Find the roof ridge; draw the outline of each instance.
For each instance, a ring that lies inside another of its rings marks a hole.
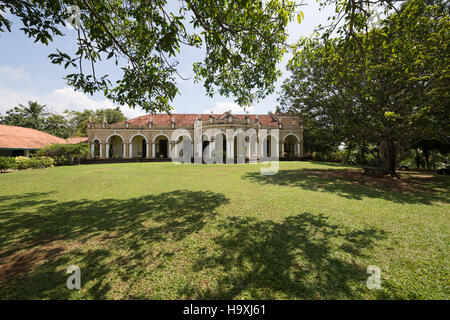
[[[216,119],[222,119],[227,118],[231,115],[235,119],[239,119],[241,120],[248,116],[252,119],[258,118],[261,123],[265,123],[272,126],[275,123],[279,122],[277,117],[273,115],[268,114],[254,113],[229,113],[229,110],[222,113],[177,113],[173,113],[170,115],[166,113],[161,113],[149,114],[143,115],[114,123],[111,125],[122,125],[127,122],[133,125],[147,125],[152,118],[152,124],[159,125],[163,124],[166,125],[170,125],[171,121],[171,118],[175,119],[176,124],[187,125],[191,125],[198,119],[199,115],[203,120],[208,119],[212,116]]]
[[[3,126],[11,128],[18,128],[27,130],[31,131],[35,131],[40,133],[49,135],[57,138],[65,140],[63,139],[65,138],[61,138],[50,133],[48,133],[44,131],[38,129],[26,127],[12,125],[0,124],[0,126]]]
[[[25,129],[37,131],[44,133],[46,133],[42,131],[37,129],[26,127],[12,125],[0,124],[2,126],[8,127]]]

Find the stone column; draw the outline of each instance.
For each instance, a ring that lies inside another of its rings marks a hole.
[[[122,154],[122,158],[126,158],[126,143],[123,143]]]
[[[91,155],[91,159],[93,159],[95,156],[95,144],[93,143],[90,144]]]
[[[274,145],[276,146],[275,153],[274,155],[271,155],[271,157],[275,157],[275,156],[279,158],[280,148],[278,140],[274,139],[271,140],[275,140],[274,143],[275,141]]]
[[[285,145],[282,141],[282,148],[281,157],[284,157],[285,149]]]
[[[148,142],[146,142],[146,158],[150,158],[150,143]]]
[[[129,158],[132,158],[133,157],[132,142],[130,142],[129,145]]]
[[[297,146],[297,156],[300,157],[301,155],[300,156],[301,149],[300,148],[300,144],[298,141]]]
[[[231,153],[232,153],[231,148],[231,143],[229,139],[227,137],[226,142],[226,153],[227,163],[231,158],[232,160]]]
[[[105,155],[106,158],[109,158],[110,152],[110,145],[107,143],[105,143],[106,152]]]
[[[151,153],[152,158],[155,158],[156,156],[156,143],[154,142],[150,143],[152,144],[152,155]]]
[[[230,157],[233,158],[234,161],[234,157],[236,150],[234,148],[234,136],[230,142],[229,140],[230,146]]]
[[[214,138],[214,141],[210,141],[210,158],[213,158],[213,154],[214,154],[214,158],[215,160],[216,150],[216,143]]]

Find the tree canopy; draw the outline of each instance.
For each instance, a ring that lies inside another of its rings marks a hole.
[[[448,49],[450,25],[448,5],[441,1],[411,0],[396,13],[389,15],[380,25],[366,32],[355,35],[355,41],[349,42],[342,38],[329,39],[326,43],[318,39],[304,40],[298,45],[298,51],[289,64],[290,78],[284,82],[282,96],[280,100],[283,108],[300,113],[308,121],[332,134],[338,139],[355,143],[371,143],[379,145],[389,163],[389,170],[395,174],[395,163],[396,149],[401,145],[411,145],[421,139],[439,139],[448,141],[450,131],[448,113],[450,99],[448,91],[450,75],[448,68],[450,62]]]
[[[259,0],[179,0],[177,9],[171,8],[166,0],[141,1],[137,0],[14,0],[0,1],[0,31],[11,31],[11,22],[4,13],[8,12],[21,20],[23,32],[37,42],[48,44],[54,37],[63,35],[68,17],[74,23],[78,35],[77,50],[74,55],[59,50],[50,56],[51,62],[76,71],[66,75],[66,81],[77,89],[91,94],[98,91],[119,105],[139,106],[149,112],[171,112],[170,103],[179,92],[177,83],[180,79],[177,58],[186,47],[200,48],[205,52],[204,59],[195,63],[193,67],[196,80],[202,81],[209,96],[218,93],[227,97],[233,96],[238,104],[244,106],[273,92],[275,82],[280,74],[277,64],[290,46],[287,42],[287,23],[296,17],[300,23],[304,14],[298,9],[308,1],[271,0],[267,1]],[[394,8],[395,0],[321,0],[321,5],[332,5],[336,7],[336,15],[331,18],[330,25],[321,27],[324,38],[335,32],[352,38],[354,34],[363,29],[371,15],[370,8],[378,5],[385,11]],[[122,72],[120,79],[113,82],[108,74],[100,74],[95,67],[99,61],[111,59]]]

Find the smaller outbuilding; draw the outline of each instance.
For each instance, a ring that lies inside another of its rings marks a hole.
[[[15,126],[4,125],[0,125],[0,156],[28,156],[40,149],[52,144],[67,144],[65,143],[74,144],[87,142],[87,138],[79,137],[71,137],[66,140],[41,131],[34,129]]]

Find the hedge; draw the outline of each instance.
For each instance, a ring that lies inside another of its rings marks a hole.
[[[15,158],[11,157],[0,157],[0,172],[6,172],[6,170],[10,169],[14,169],[15,167]]]
[[[30,158],[22,156],[20,156],[15,158],[15,165],[14,169],[20,170],[24,170],[30,168]]]
[[[17,157],[0,157],[0,172],[4,172],[9,169],[20,170],[25,170],[31,168],[36,169],[47,168],[53,166],[54,162],[52,158],[46,157],[35,157],[31,158],[21,156]]]
[[[29,167],[35,169],[41,169],[50,167],[54,165],[54,161],[52,158],[43,156],[44,157],[40,157],[30,158],[29,161]]]

